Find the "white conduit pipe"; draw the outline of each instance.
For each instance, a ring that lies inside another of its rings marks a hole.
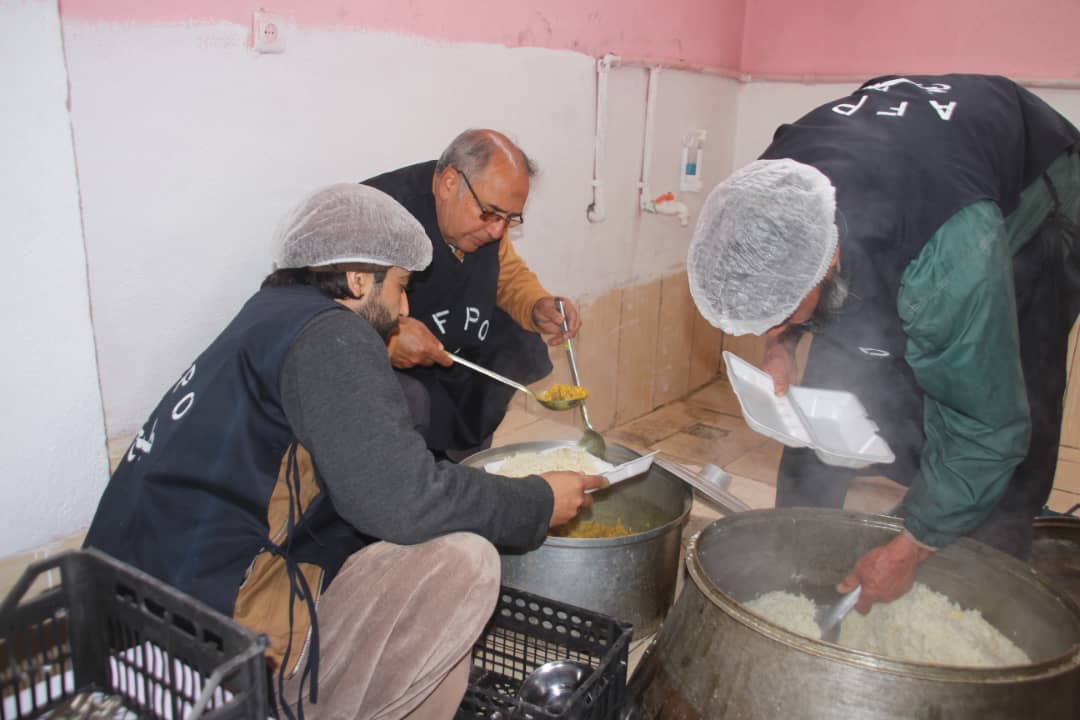
[[[639,184],[640,195],[639,206],[642,211],[655,212],[649,187],[649,178],[651,170],[651,161],[656,97],[658,93],[659,77],[662,68],[656,65],[649,67],[647,86],[645,123],[642,158],[641,177]]]
[[[606,205],[603,190],[602,172],[606,146],[606,126],[608,75],[611,68],[619,63],[618,55],[606,54],[597,61],[597,92],[596,123],[594,143],[594,176],[592,182],[592,202],[587,209],[587,220],[592,223],[600,223],[606,219]]]

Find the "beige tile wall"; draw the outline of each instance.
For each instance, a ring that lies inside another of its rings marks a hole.
[[[657,408],[681,398],[718,376],[722,334],[707,324],[698,314],[690,296],[685,272],[679,272],[646,283],[614,290],[602,296],[581,301],[582,329],[573,344],[581,382],[589,391],[587,408],[591,424],[602,432],[645,415]],[[555,373],[532,386],[533,391],[543,390],[554,382],[568,382],[570,377],[564,350],[561,346],[550,351]],[[529,401],[526,406],[529,412],[563,422],[568,420]],[[572,421],[580,426],[580,417],[574,412]]]
[[[690,363],[689,384],[689,389],[694,390],[709,382],[716,376],[721,364],[721,354],[725,338],[721,332],[712,326],[697,312],[695,307],[693,314],[693,339],[691,349],[692,354]]]
[[[659,407],[687,396],[691,381],[691,366],[692,352],[687,352],[687,347],[692,349],[695,331],[695,320],[698,315],[689,292],[686,272],[662,278],[660,285],[660,300],[656,341],[652,405]]]
[[[618,381],[616,392],[616,425],[646,414],[653,409],[653,390],[655,385],[656,355],[661,299],[661,279],[645,284],[623,289],[616,373]]]
[[[617,372],[618,368],[622,318],[622,290],[615,290],[589,302],[583,310],[583,330],[574,344],[578,351],[580,379],[591,389],[592,396],[588,404],[590,420],[597,428],[610,428],[615,424],[616,408],[616,399],[620,378]],[[556,368],[560,367],[560,361],[554,361]],[[561,365],[565,365],[564,358]]]
[[[1062,445],[1080,449],[1080,379],[1080,353],[1077,349],[1077,339],[1080,322],[1074,328],[1070,337],[1069,354],[1071,361],[1069,367],[1069,383],[1066,393],[1062,434]]]
[[[1071,359],[1063,415],[1063,422],[1060,451],[1054,485],[1048,505],[1053,510],[1065,513],[1080,502],[1080,350],[1077,346],[1078,333],[1080,333],[1080,323],[1077,323],[1070,337],[1069,355]]]

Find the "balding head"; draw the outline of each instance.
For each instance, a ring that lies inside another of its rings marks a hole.
[[[458,135],[443,152],[436,165],[436,176],[449,167],[454,167],[471,178],[481,176],[492,160],[496,157],[519,171],[523,170],[527,178],[532,178],[536,173],[536,167],[532,160],[514,143],[505,135],[497,131],[489,129],[469,129]]]
[[[462,133],[453,140],[437,162],[433,180],[433,187],[438,225],[445,241],[460,252],[470,253],[503,237],[508,227],[521,222],[529,191],[530,179],[536,172],[535,165],[521,149],[502,133],[485,129],[471,129]]]

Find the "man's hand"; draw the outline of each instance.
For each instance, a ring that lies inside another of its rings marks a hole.
[[[875,602],[890,602],[902,596],[912,587],[917,567],[932,553],[930,549],[919,544],[905,531],[885,545],[874,548],[860,558],[851,572],[836,588],[838,593],[845,594],[861,584],[862,590],[855,609],[865,615]]]
[[[573,519],[581,509],[591,506],[592,502],[592,496],[584,491],[591,489],[597,489],[603,486],[606,481],[602,476],[584,474],[571,471],[552,471],[540,475],[551,487],[554,497],[553,511],[548,527],[555,527],[566,523]]]
[[[532,310],[532,319],[534,323],[540,330],[542,334],[554,336],[547,341],[550,346],[557,346],[566,339],[575,337],[581,325],[580,318],[576,307],[573,302],[566,298],[560,298],[563,302],[568,331],[564,333],[562,327],[563,316],[559,312],[556,302],[557,298],[552,296],[548,296],[537,301]]]
[[[390,338],[388,345],[388,351],[391,363],[395,368],[404,369],[420,365],[429,366],[435,363],[444,366],[450,366],[454,362],[443,352],[443,346],[423,323],[413,318],[405,316],[400,318],[398,332]]]
[[[794,347],[795,343],[785,339],[776,339],[768,336],[766,339],[764,357],[762,363],[762,369],[772,377],[774,384],[774,391],[777,396],[783,396],[787,394],[795,370]]]

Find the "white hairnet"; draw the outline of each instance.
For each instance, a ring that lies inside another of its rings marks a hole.
[[[827,177],[814,167],[788,159],[754,161],[733,174],[710,193],[702,209],[689,247],[687,265],[691,294],[700,312],[709,323],[732,335],[761,334],[788,318],[812,289],[824,278],[836,250],[838,235],[835,219],[835,189]]]
[[[367,263],[385,266],[398,266],[411,271],[424,269],[430,262],[432,255],[431,243],[422,226],[405,208],[384,192],[368,186],[352,183],[342,183],[326,187],[309,196],[288,215],[278,230],[277,239],[278,252],[275,262],[277,268],[315,267],[343,263]]]

